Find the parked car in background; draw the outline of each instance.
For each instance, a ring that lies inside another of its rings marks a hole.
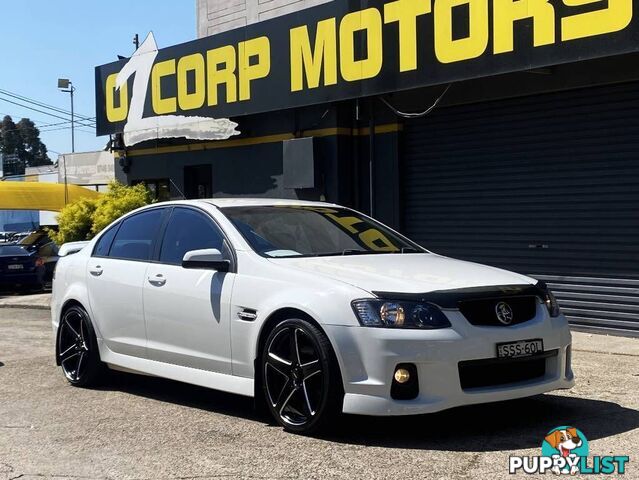
[[[6,232],[0,232],[0,244],[9,243],[16,243],[13,239],[17,232],[10,232],[12,231]]]
[[[56,264],[58,260],[58,247],[43,230],[24,234],[17,242],[0,244],[0,284],[3,288],[28,289],[43,290],[47,284],[51,282]]]

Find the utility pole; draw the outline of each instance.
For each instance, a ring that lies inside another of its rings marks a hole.
[[[139,39],[139,35],[136,33],[133,38],[133,44],[135,45],[136,51],[139,49],[140,44]]]
[[[75,135],[74,131],[75,127],[74,100],[74,94],[75,88],[70,80],[65,78],[59,78],[58,81],[58,87],[62,92],[70,94],[71,104],[71,141],[72,153],[75,153]],[[67,158],[63,155],[62,157],[64,161],[64,175],[65,197],[65,206],[68,202],[68,192],[67,169]]]
[[[75,137],[74,132],[75,126],[74,103],[74,96],[75,88],[72,83],[69,79],[58,79],[58,88],[64,93],[70,93],[71,105],[71,127],[72,153],[76,152],[75,151]]]

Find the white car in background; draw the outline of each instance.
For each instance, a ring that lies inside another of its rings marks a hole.
[[[284,200],[215,199],[156,204],[131,213],[118,220],[80,250],[77,244],[59,261],[53,285],[52,318],[56,341],[56,358],[70,384],[78,386],[95,385],[106,367],[167,378],[264,400],[274,418],[287,430],[306,433],[328,424],[338,412],[378,416],[421,414],[463,405],[519,398],[573,386],[570,330],[551,293],[534,279],[486,266],[446,258],[427,251],[387,227],[355,211],[331,204]]]

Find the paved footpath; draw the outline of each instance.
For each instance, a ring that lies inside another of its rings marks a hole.
[[[51,302],[51,293],[43,293],[41,294],[19,295],[14,295],[0,294],[0,308],[22,308],[42,310],[49,310]]]
[[[115,372],[100,391],[70,388],[53,362],[51,330],[47,311],[0,308],[0,479],[233,479],[237,478],[292,479],[499,479],[532,477],[507,475],[509,455],[539,455],[542,440],[548,430],[566,424],[580,428],[590,440],[591,455],[631,455],[626,478],[639,478],[639,340],[575,333],[574,364],[578,383],[574,389],[506,403],[461,408],[438,414],[407,418],[380,418],[344,416],[332,435],[318,438],[289,435],[253,412],[251,400],[165,380]]]

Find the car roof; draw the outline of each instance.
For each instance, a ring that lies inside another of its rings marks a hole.
[[[316,202],[291,199],[250,198],[216,198],[212,199],[199,200],[211,204],[219,208],[234,207],[263,206],[287,206],[285,205],[296,206],[337,207],[337,205],[324,202]]]

